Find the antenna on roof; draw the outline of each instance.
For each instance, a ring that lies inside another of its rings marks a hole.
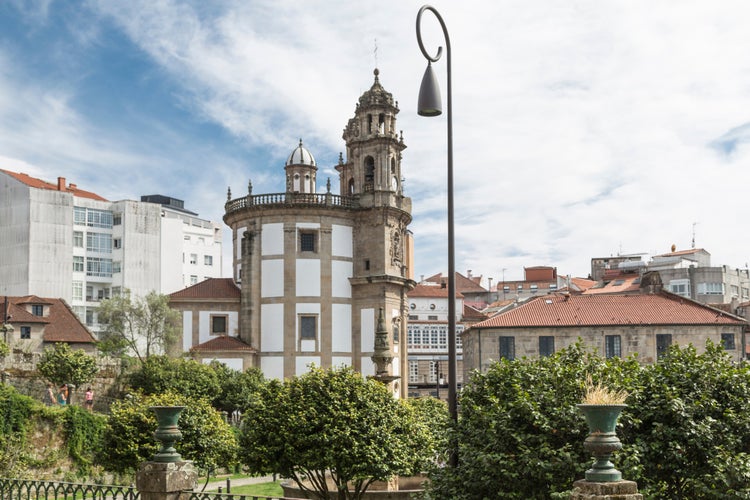
[[[374,41],[374,54],[375,68],[379,67],[378,66],[378,64],[377,51],[378,51],[377,38],[375,38]]]
[[[695,249],[695,230],[698,223],[699,222],[693,222],[692,225],[692,239],[691,248],[694,249]]]

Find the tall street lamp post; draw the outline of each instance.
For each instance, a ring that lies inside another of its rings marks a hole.
[[[424,5],[419,9],[416,21],[416,31],[419,47],[424,57],[429,61],[421,83],[418,101],[418,115],[430,117],[437,116],[442,113],[442,104],[439,86],[432,68],[431,64],[438,61],[442,54],[442,46],[438,47],[437,54],[433,58],[426,50],[422,41],[421,30],[421,18],[423,13],[428,10],[433,13],[439,22],[445,38],[447,73],[447,211],[448,235],[448,405],[451,418],[455,423],[458,417],[457,398],[456,317],[455,266],[454,232],[453,165],[452,106],[451,59],[450,40],[446,26],[442,18],[436,9],[429,5]],[[451,455],[450,461],[453,466],[457,465],[458,456],[454,445]]]

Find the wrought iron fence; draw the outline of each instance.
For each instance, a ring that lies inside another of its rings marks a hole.
[[[101,485],[60,482],[0,478],[0,499],[5,500],[140,500],[140,493],[132,486]],[[192,492],[188,498],[192,500],[286,500],[285,497],[272,497],[211,492]]]
[[[140,496],[135,487],[108,485],[83,484],[49,481],[43,481],[0,478],[0,499],[27,500],[139,500]]]

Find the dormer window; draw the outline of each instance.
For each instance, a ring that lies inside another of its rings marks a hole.
[[[33,304],[35,305],[31,305],[31,311],[32,315],[37,316],[43,316],[44,311],[44,307],[43,305]]]

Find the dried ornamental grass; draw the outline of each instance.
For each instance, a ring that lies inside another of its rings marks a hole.
[[[583,404],[600,405],[619,405],[623,404],[629,395],[627,391],[623,390],[613,390],[599,382],[599,383],[594,384],[590,376],[588,376],[586,381],[585,390],[585,394],[583,400]]]

